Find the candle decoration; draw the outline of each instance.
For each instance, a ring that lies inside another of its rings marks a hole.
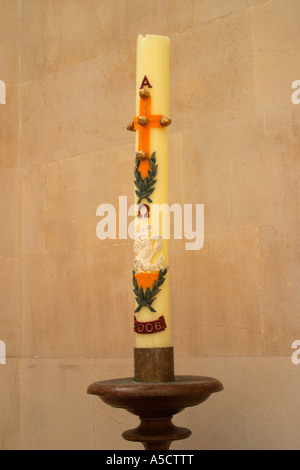
[[[134,170],[134,179],[135,199],[138,209],[136,215],[136,238],[134,242],[134,256],[133,287],[136,303],[136,308],[134,314],[134,331],[136,335],[136,348],[157,348],[170,347],[169,295],[168,270],[168,240],[164,240],[162,236],[162,230],[160,226],[155,227],[151,224],[152,204],[168,204],[168,127],[171,123],[171,119],[167,116],[169,112],[169,38],[161,36],[149,35],[144,36],[139,35],[137,42],[136,116],[126,129],[136,132],[136,148]]]
[[[139,150],[136,155],[135,168],[134,172],[135,178],[134,182],[136,187],[135,193],[138,197],[137,204],[141,203],[144,198],[149,202],[152,203],[151,195],[155,189],[156,178],[158,165],[156,163],[156,154],[154,151],[149,159],[148,159],[146,150]],[[143,166],[142,162],[147,160],[147,166],[151,167],[147,171],[147,176],[142,177],[142,171],[145,175],[145,169],[143,170],[144,164]]]

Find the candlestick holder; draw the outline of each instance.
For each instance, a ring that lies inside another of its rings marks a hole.
[[[139,427],[123,432],[122,437],[127,441],[141,442],[146,450],[168,450],[173,441],[187,438],[192,434],[189,429],[175,426],[172,422],[173,416],[186,408],[200,404],[209,398],[210,394],[224,390],[220,381],[211,377],[195,376],[174,376],[173,348],[135,348],[134,352],[135,374],[134,378],[124,378],[102,381],[93,383],[87,388],[87,393],[98,396],[105,403],[113,407],[125,409],[140,418]]]

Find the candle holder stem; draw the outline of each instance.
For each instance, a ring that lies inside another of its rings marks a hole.
[[[130,441],[141,442],[144,446],[145,450],[169,450],[171,443],[175,440],[183,439],[187,438],[191,435],[191,431],[189,429],[175,426],[172,422],[172,416],[168,417],[158,418],[140,418],[141,422],[137,428],[123,432],[122,437],[126,440]]]

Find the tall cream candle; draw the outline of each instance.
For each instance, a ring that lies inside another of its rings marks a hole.
[[[168,148],[169,134],[168,125],[172,122],[168,119],[169,113],[169,54],[170,42],[168,37],[153,35],[139,35],[137,41],[136,103],[136,116],[131,126],[136,132],[135,198],[137,206],[136,227],[136,239],[134,243],[134,265],[133,280],[136,299],[135,323],[136,341],[136,348],[158,348],[170,346],[170,329],[169,306],[168,239],[162,239],[162,226],[154,223],[152,216],[152,204],[168,204]]]

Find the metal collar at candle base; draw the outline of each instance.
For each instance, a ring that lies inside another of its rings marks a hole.
[[[175,380],[174,371],[174,352],[173,347],[164,347],[160,348],[134,348],[134,364],[135,382],[152,382],[157,383],[173,381]]]

